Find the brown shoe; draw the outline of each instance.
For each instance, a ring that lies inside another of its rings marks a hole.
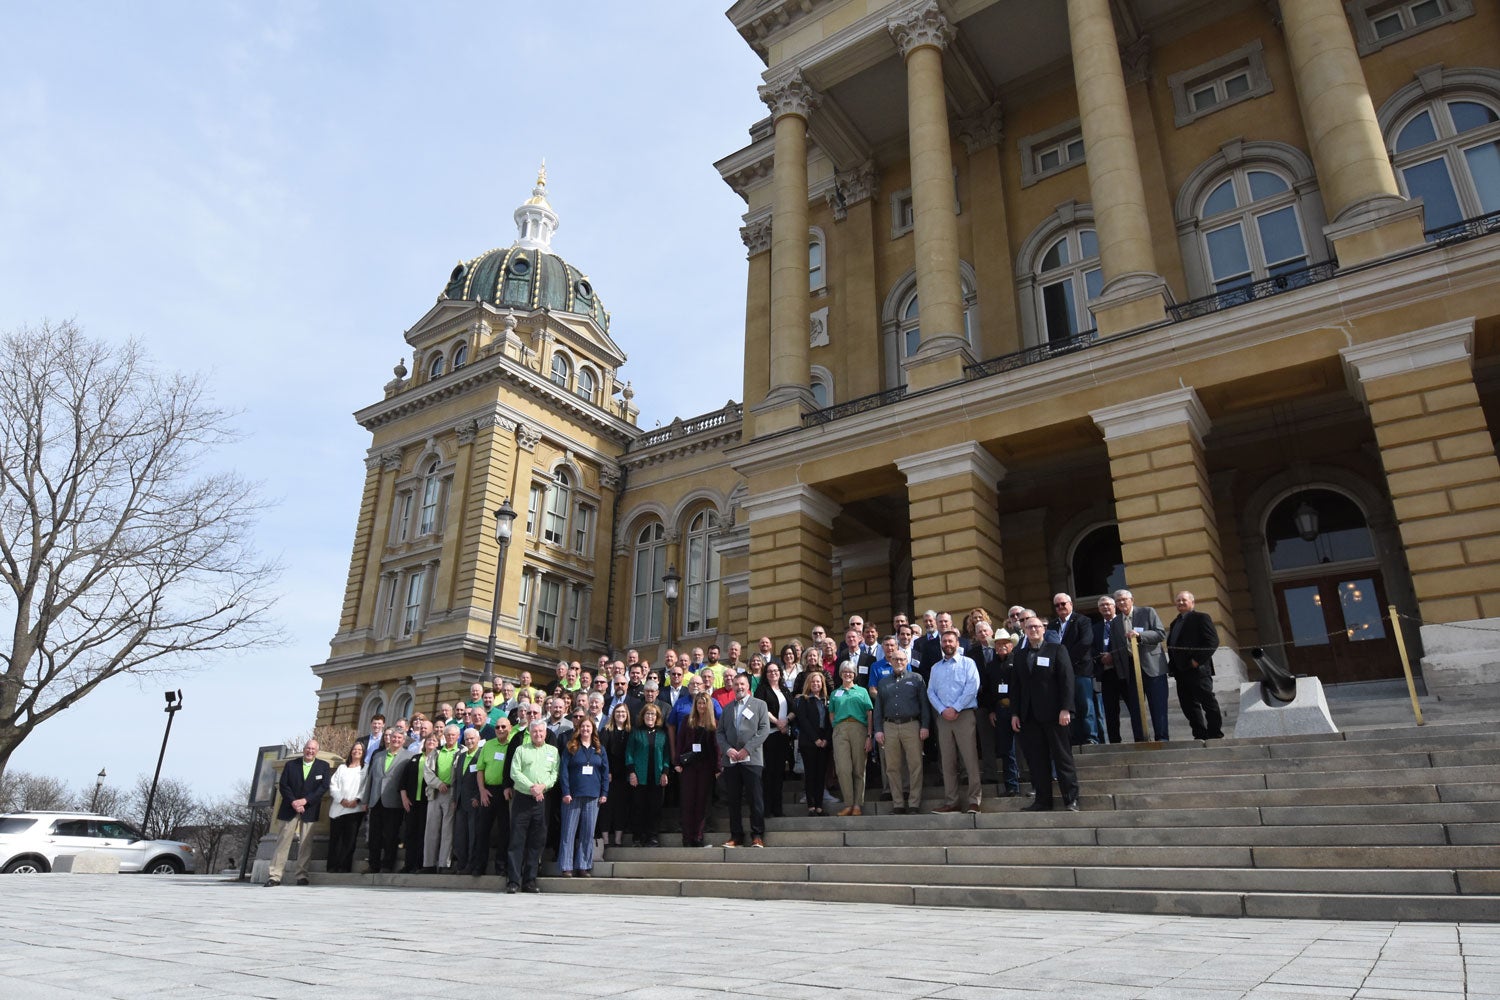
[[[980,812],[980,803],[977,799],[968,803],[966,810],[969,813],[976,813]]]
[[[764,848],[765,846],[762,837],[755,837],[752,842],[752,847],[757,848]]]
[[[735,840],[731,839],[724,842],[721,846],[725,848],[735,848],[740,846]]]
[[[839,811],[836,815],[840,817],[845,817],[854,814],[854,807],[845,807]]]
[[[862,809],[856,805],[854,808],[852,806],[851,815],[856,816],[862,816]]]
[[[944,805],[933,809],[933,813],[938,814],[956,813],[960,811],[959,807],[956,805]]]

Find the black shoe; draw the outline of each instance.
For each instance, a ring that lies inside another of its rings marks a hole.
[[[1049,804],[1043,804],[1039,802],[1035,802],[1023,808],[1019,811],[1032,812],[1039,812],[1052,811],[1053,807]]]
[[[661,846],[659,840],[655,838],[653,838],[645,842],[645,846],[649,848],[657,848]]]
[[[1068,811],[1077,812],[1081,809],[1080,804],[1076,799],[1065,803],[1065,807]]]
[[[514,894],[518,892],[520,887],[516,882],[508,882],[506,889],[506,894]]]
[[[299,886],[306,886],[310,885],[310,880],[308,876],[304,874],[299,876],[295,883]]]
[[[541,890],[537,882],[528,882],[523,888],[523,891],[527,893],[539,894]]]
[[[281,884],[279,879],[275,878],[270,878],[264,883],[264,887],[276,887]]]

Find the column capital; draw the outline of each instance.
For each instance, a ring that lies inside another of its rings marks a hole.
[[[520,448],[529,451],[534,451],[540,441],[541,435],[539,430],[525,423],[518,423],[515,428],[516,439]]]
[[[1365,401],[1364,384],[1392,375],[1414,372],[1457,361],[1471,362],[1475,317],[1452,322],[1364,344],[1347,347],[1340,350],[1347,383],[1352,394]]]
[[[772,237],[772,218],[767,216],[749,221],[740,230],[740,234],[747,249],[747,256],[752,257],[770,250]]]
[[[1005,468],[990,452],[977,442],[967,441],[959,444],[897,459],[895,464],[910,486],[970,473],[991,486],[997,486],[1006,474]]]
[[[917,48],[928,46],[943,50],[953,41],[956,31],[941,10],[936,0],[925,0],[914,5],[887,21],[887,29],[904,59]]]
[[[967,152],[972,155],[983,149],[998,145],[1003,138],[1004,117],[1002,107],[998,101],[974,115],[954,122],[954,134],[962,141]]]
[[[806,80],[800,69],[794,68],[788,73],[772,80],[758,88],[758,94],[770,110],[773,122],[789,115],[800,117],[805,121],[821,101],[821,96]]]
[[[1195,441],[1200,445],[1212,425],[1193,387],[1186,387],[1143,399],[1091,411],[1090,416],[1103,433],[1106,441],[1164,428],[1187,425]]]
[[[852,170],[836,172],[834,188],[825,195],[836,221],[844,221],[849,207],[871,199],[875,196],[878,190],[879,175],[874,160],[868,160]]]
[[[800,483],[747,496],[743,502],[743,508],[750,523],[789,514],[804,514],[826,527],[831,527],[834,519],[843,509],[840,505],[812,487]]]
[[[390,449],[379,453],[377,457],[380,468],[384,471],[399,471],[402,465],[402,453],[400,449]]]

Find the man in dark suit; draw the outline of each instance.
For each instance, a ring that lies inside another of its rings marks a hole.
[[[932,666],[942,658],[942,651],[940,637],[941,620],[946,618],[951,627],[951,617],[944,613],[940,615],[930,610],[923,613],[921,634],[914,638],[911,648],[911,668],[928,682]]]
[[[322,800],[329,786],[331,772],[328,763],[317,758],[320,743],[315,739],[308,739],[300,759],[286,762],[277,787],[281,800],[277,815],[282,824],[265,886],[279,886],[293,839],[297,840],[296,884],[307,885],[309,881],[306,871],[311,854],[311,835],[320,814]]]
[[[1093,744],[1104,742],[1095,705],[1093,653],[1094,638],[1092,621],[1085,616],[1075,612],[1070,594],[1058,593],[1053,598],[1055,615],[1047,626],[1048,631],[1056,632],[1060,644],[1067,650],[1073,670],[1075,692],[1071,738],[1074,745]]]
[[[1167,683],[1168,667],[1164,645],[1168,631],[1154,608],[1134,606],[1132,592],[1121,588],[1114,594],[1119,618],[1123,621],[1120,632],[1127,671],[1126,697],[1130,700],[1132,721],[1137,741],[1141,740],[1144,721],[1139,719],[1139,698],[1136,692],[1134,664],[1130,662],[1129,638],[1132,633],[1137,636],[1141,671],[1153,736],[1156,741],[1168,741]]]
[[[1011,658],[1015,637],[1004,628],[992,637],[989,623],[981,621],[975,630],[979,638],[968,654],[976,663],[980,672],[979,714],[981,719],[981,753],[996,768],[1003,768],[1002,797],[1018,796],[1020,776],[1015,736],[1010,723],[1010,693],[1012,662]],[[985,747],[986,724],[991,740],[989,747]],[[981,647],[988,643],[990,647],[987,652]]]
[[[1180,705],[1195,739],[1223,738],[1221,711],[1213,690],[1213,655],[1219,644],[1216,628],[1208,614],[1195,611],[1195,595],[1185,590],[1176,594],[1175,603],[1179,613],[1168,630],[1167,639],[1169,669],[1176,682]]]
[[[364,749],[364,755],[362,759],[367,763],[373,754],[383,748],[384,744],[383,731],[385,727],[385,717],[378,713],[372,717],[370,724],[371,732],[360,737],[356,742],[360,743]]]
[[[1011,728],[1020,740],[1032,778],[1037,800],[1023,811],[1049,811],[1054,808],[1051,775],[1055,774],[1065,807],[1071,811],[1079,810],[1079,788],[1069,736],[1075,685],[1071,662],[1067,649],[1059,643],[1044,641],[1046,627],[1039,617],[1031,616],[1023,622],[1029,645],[1012,653]]]

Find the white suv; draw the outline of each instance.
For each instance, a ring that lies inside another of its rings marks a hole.
[[[93,852],[107,853],[118,857],[121,871],[160,874],[192,873],[196,867],[193,846],[178,841],[146,840],[130,825],[114,818],[79,812],[27,811],[0,816],[0,873],[43,873],[51,871],[58,858]]]

